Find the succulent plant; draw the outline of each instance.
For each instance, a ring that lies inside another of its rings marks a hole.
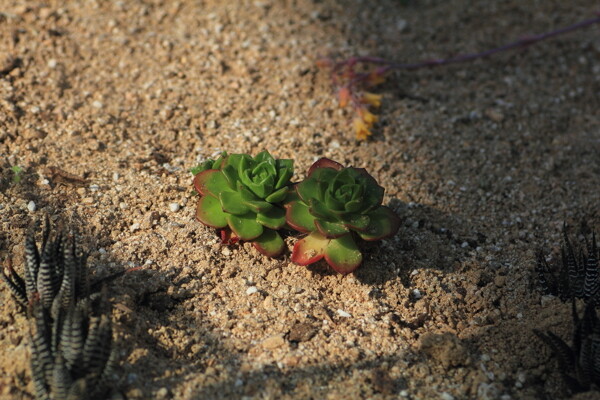
[[[42,307],[52,311],[53,318],[56,314],[59,307],[66,308],[72,301],[76,302],[98,292],[104,284],[141,267],[135,267],[100,278],[91,281],[89,271],[86,264],[87,254],[80,250],[77,245],[77,235],[73,232],[66,233],[60,229],[55,235],[51,235],[50,225],[47,216],[42,231],[41,248],[36,245],[35,232],[39,227],[39,223],[33,224],[25,239],[25,258],[24,279],[13,268],[10,262],[6,263],[4,268],[0,274],[0,279],[4,280],[18,303],[26,310],[33,296],[38,296]]]
[[[583,299],[587,302],[591,301],[597,305],[600,305],[600,288],[599,251],[594,232],[590,240],[586,239],[585,246],[573,246],[564,227],[563,232],[563,245],[561,249],[561,261],[560,266],[548,264],[543,253],[539,252],[537,258],[536,270],[538,275],[538,279],[544,293],[560,297],[564,301],[573,298]]]
[[[72,302],[67,307],[57,309],[57,314],[53,319],[49,310],[43,306],[40,296],[35,296],[30,300],[33,317],[32,330],[32,351],[31,368],[36,400],[105,399],[111,387],[110,383],[117,364],[117,351],[112,346],[112,329],[109,308],[104,297],[96,296],[96,301],[86,298],[76,303]]]
[[[295,244],[291,260],[301,265],[309,265],[323,258],[336,271],[344,274],[349,273],[356,269],[362,262],[362,254],[355,241],[356,236],[370,242],[394,235],[399,228],[399,217],[389,208],[382,205],[384,190],[364,168],[344,167],[338,163],[323,157],[311,166],[305,180],[295,185],[295,192],[290,193],[286,202],[286,219],[289,226],[308,235]]]
[[[559,368],[570,390],[574,392],[588,391],[592,386],[600,387],[600,323],[593,303],[587,303],[584,310],[583,317],[579,317],[573,299],[573,313],[574,327],[572,339],[573,343],[572,348],[559,337],[551,332],[543,333],[534,329],[535,334],[550,347],[558,361]]]
[[[31,368],[36,400],[94,399],[104,399],[110,388],[109,381],[116,365],[117,353],[112,349],[112,331],[109,306],[105,296],[98,293],[100,286],[130,270],[117,273],[90,283],[86,261],[87,255],[78,249],[76,236],[73,232],[66,234],[61,230],[52,236],[47,216],[42,234],[41,249],[36,245],[35,236],[39,223],[33,225],[25,240],[25,273],[23,279],[8,263],[0,276],[6,283],[19,304],[28,311],[31,318],[31,333],[32,351]]]
[[[280,255],[284,249],[284,242],[277,231],[285,225],[285,212],[281,204],[288,194],[291,177],[293,173],[293,161],[289,159],[274,159],[266,150],[253,157],[246,154],[230,154],[224,153],[216,160],[209,160],[192,170],[196,173],[193,184],[200,195],[196,215],[198,220],[208,226],[232,232],[239,240],[250,241],[263,254],[274,257]],[[228,232],[222,233],[222,237],[229,237]]]
[[[0,276],[6,283],[19,304],[26,308],[34,295],[38,297],[42,307],[56,314],[58,308],[67,306],[72,302],[88,296],[90,292],[90,287],[86,262],[87,255],[77,250],[75,234],[65,235],[61,230],[51,239],[49,223],[47,219],[42,234],[41,250],[36,244],[34,233],[39,224],[34,225],[27,236],[25,242],[25,269],[24,280],[8,263]]]

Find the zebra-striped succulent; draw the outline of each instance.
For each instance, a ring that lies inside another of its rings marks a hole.
[[[31,332],[32,352],[31,367],[36,399],[41,400],[94,399],[104,399],[110,386],[106,385],[114,370],[117,354],[112,347],[112,331],[109,306],[105,295],[97,293],[103,283],[118,277],[131,269],[114,274],[91,283],[86,263],[87,255],[78,249],[74,232],[67,235],[60,231],[54,235],[50,234],[49,222],[47,217],[42,232],[41,249],[37,246],[34,233],[40,224],[35,224],[25,240],[25,270],[23,279],[8,263],[0,275],[7,284],[18,303],[28,310],[31,318]]]
[[[31,301],[33,319],[32,326],[32,352],[31,367],[36,399],[41,400],[86,399],[105,399],[110,388],[109,384],[117,363],[117,353],[112,346],[112,329],[110,317],[110,310],[104,297],[96,297],[95,301],[84,299],[76,303],[72,303],[65,308],[58,308],[56,317],[52,318],[51,313],[42,303],[41,299],[36,296]]]
[[[600,306],[600,273],[598,261],[600,256],[594,232],[590,241],[586,237],[585,246],[573,246],[568,236],[566,228],[563,228],[563,239],[564,243],[561,249],[561,266],[549,266],[541,250],[538,254],[536,268],[540,285],[544,293],[560,297],[564,301],[573,298],[579,298]]]
[[[90,292],[89,277],[86,261],[87,255],[77,250],[75,234],[71,233],[67,236],[61,230],[51,239],[48,219],[43,229],[41,246],[39,250],[35,240],[34,229],[27,235],[25,243],[25,268],[24,279],[8,264],[0,276],[6,283],[19,304],[26,308],[33,296],[37,294],[42,307],[51,310],[54,318],[59,308],[65,308],[71,303],[88,296]],[[40,226],[36,224],[34,228]]]
[[[570,390],[574,392],[588,391],[592,386],[600,387],[600,321],[597,316],[594,304],[590,302],[586,304],[582,319],[578,314],[573,299],[573,313],[574,327],[572,339],[573,343],[572,348],[559,337],[551,332],[543,333],[534,329],[535,334],[550,347],[557,359],[560,370]]]

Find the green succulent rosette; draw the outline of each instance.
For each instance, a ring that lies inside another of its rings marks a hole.
[[[200,195],[196,212],[197,219],[206,225],[220,229],[230,229],[237,238],[252,242],[261,253],[274,257],[280,255],[284,248],[284,243],[278,232],[286,223],[285,211],[281,204],[287,196],[290,189],[290,179],[293,174],[293,159],[274,159],[266,150],[253,157],[246,154],[230,154],[224,153],[216,160],[208,160],[195,168],[194,186]]]
[[[400,221],[398,217],[391,209],[382,205],[384,190],[370,174],[363,168],[344,167],[340,164],[326,158],[322,158],[313,164],[309,170],[307,178],[295,186],[295,192],[291,192],[286,203],[286,219],[289,226],[301,232],[310,233],[295,244],[291,260],[301,265],[308,265],[324,258],[333,269],[344,274],[354,271],[362,262],[362,255],[354,238],[359,237],[367,241],[373,241],[394,235],[399,229]]]

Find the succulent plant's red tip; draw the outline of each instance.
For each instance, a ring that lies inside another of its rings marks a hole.
[[[225,245],[232,245],[236,244],[239,240],[239,237],[229,229],[221,229],[220,228],[219,233],[221,239],[221,243]]]
[[[308,177],[310,177],[313,172],[318,168],[331,168],[339,171],[340,170],[344,168],[343,165],[330,159],[326,158],[322,158],[313,163],[312,165],[309,169],[308,173]]]

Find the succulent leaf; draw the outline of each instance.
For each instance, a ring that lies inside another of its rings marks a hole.
[[[235,187],[236,187],[239,180],[239,178],[237,170],[233,165],[229,164],[226,164],[221,170],[227,181],[230,187],[234,188]]]
[[[350,232],[348,228],[342,224],[333,222],[323,221],[325,220],[315,219],[315,225],[320,233],[324,236],[328,238],[337,238],[344,235],[348,234]]]
[[[253,201],[244,201],[243,203],[253,212],[257,213],[265,212],[275,206],[271,203],[266,201],[255,200]]]
[[[340,273],[345,274],[352,272],[362,263],[362,254],[358,248],[351,234],[348,234],[331,240],[325,250],[325,258],[329,265],[335,270]]]
[[[289,190],[290,189],[286,186],[275,191],[266,197],[265,200],[270,203],[279,203],[283,201],[286,197]]]
[[[281,189],[287,185],[293,174],[293,160],[289,159],[280,159],[276,161],[276,166],[278,179],[275,185],[275,189],[277,190]]]
[[[269,229],[265,229],[262,235],[253,240],[253,244],[258,251],[267,256],[272,257],[276,257],[280,255],[283,251],[285,247],[283,240],[279,234],[275,230]]]
[[[223,211],[220,201],[212,196],[209,195],[205,196],[201,196],[198,202],[196,212],[196,218],[205,225],[216,228],[222,228],[227,226],[227,222],[226,215]]]
[[[309,208],[310,213],[314,216],[319,219],[326,220],[331,222],[335,222],[340,220],[339,213],[333,212],[327,205],[320,201],[314,198],[310,198],[308,202]]]
[[[305,266],[316,262],[320,260],[324,257],[324,250],[331,241],[316,231],[297,242],[294,246],[291,259],[294,263]]]
[[[250,210],[243,200],[241,195],[239,192],[227,191],[222,191],[219,196],[219,200],[222,207],[223,212],[231,214],[239,215],[248,213]]]
[[[194,185],[196,189],[202,196],[211,195],[215,197],[224,190],[232,190],[224,174],[219,170],[210,169],[202,172],[195,176],[194,181]]]
[[[226,214],[227,223],[234,233],[242,240],[252,240],[260,236],[263,232],[263,225],[262,225],[256,221],[256,214],[251,212],[246,213],[248,214],[240,215]]]
[[[380,207],[368,214],[370,222],[366,229],[358,232],[362,239],[368,241],[372,241],[382,239],[391,236],[396,233],[400,225],[400,219],[392,210],[385,206],[380,206]]]
[[[286,219],[288,224],[294,229],[305,233],[313,231],[316,229],[315,222],[315,217],[311,214],[307,205],[300,201],[293,201],[286,204]]]
[[[309,178],[315,170],[318,169],[327,168],[331,168],[335,170],[341,170],[343,167],[343,165],[327,158],[322,158],[318,160],[310,167],[307,175],[308,175]]]
[[[352,230],[359,232],[364,231],[368,228],[370,221],[370,216],[368,215],[360,214],[351,214],[344,216],[344,223],[346,227]]]
[[[276,230],[280,229],[284,226],[286,222],[285,215],[285,210],[276,206],[274,206],[269,209],[263,212],[259,212],[256,217],[256,221],[266,227]]]

